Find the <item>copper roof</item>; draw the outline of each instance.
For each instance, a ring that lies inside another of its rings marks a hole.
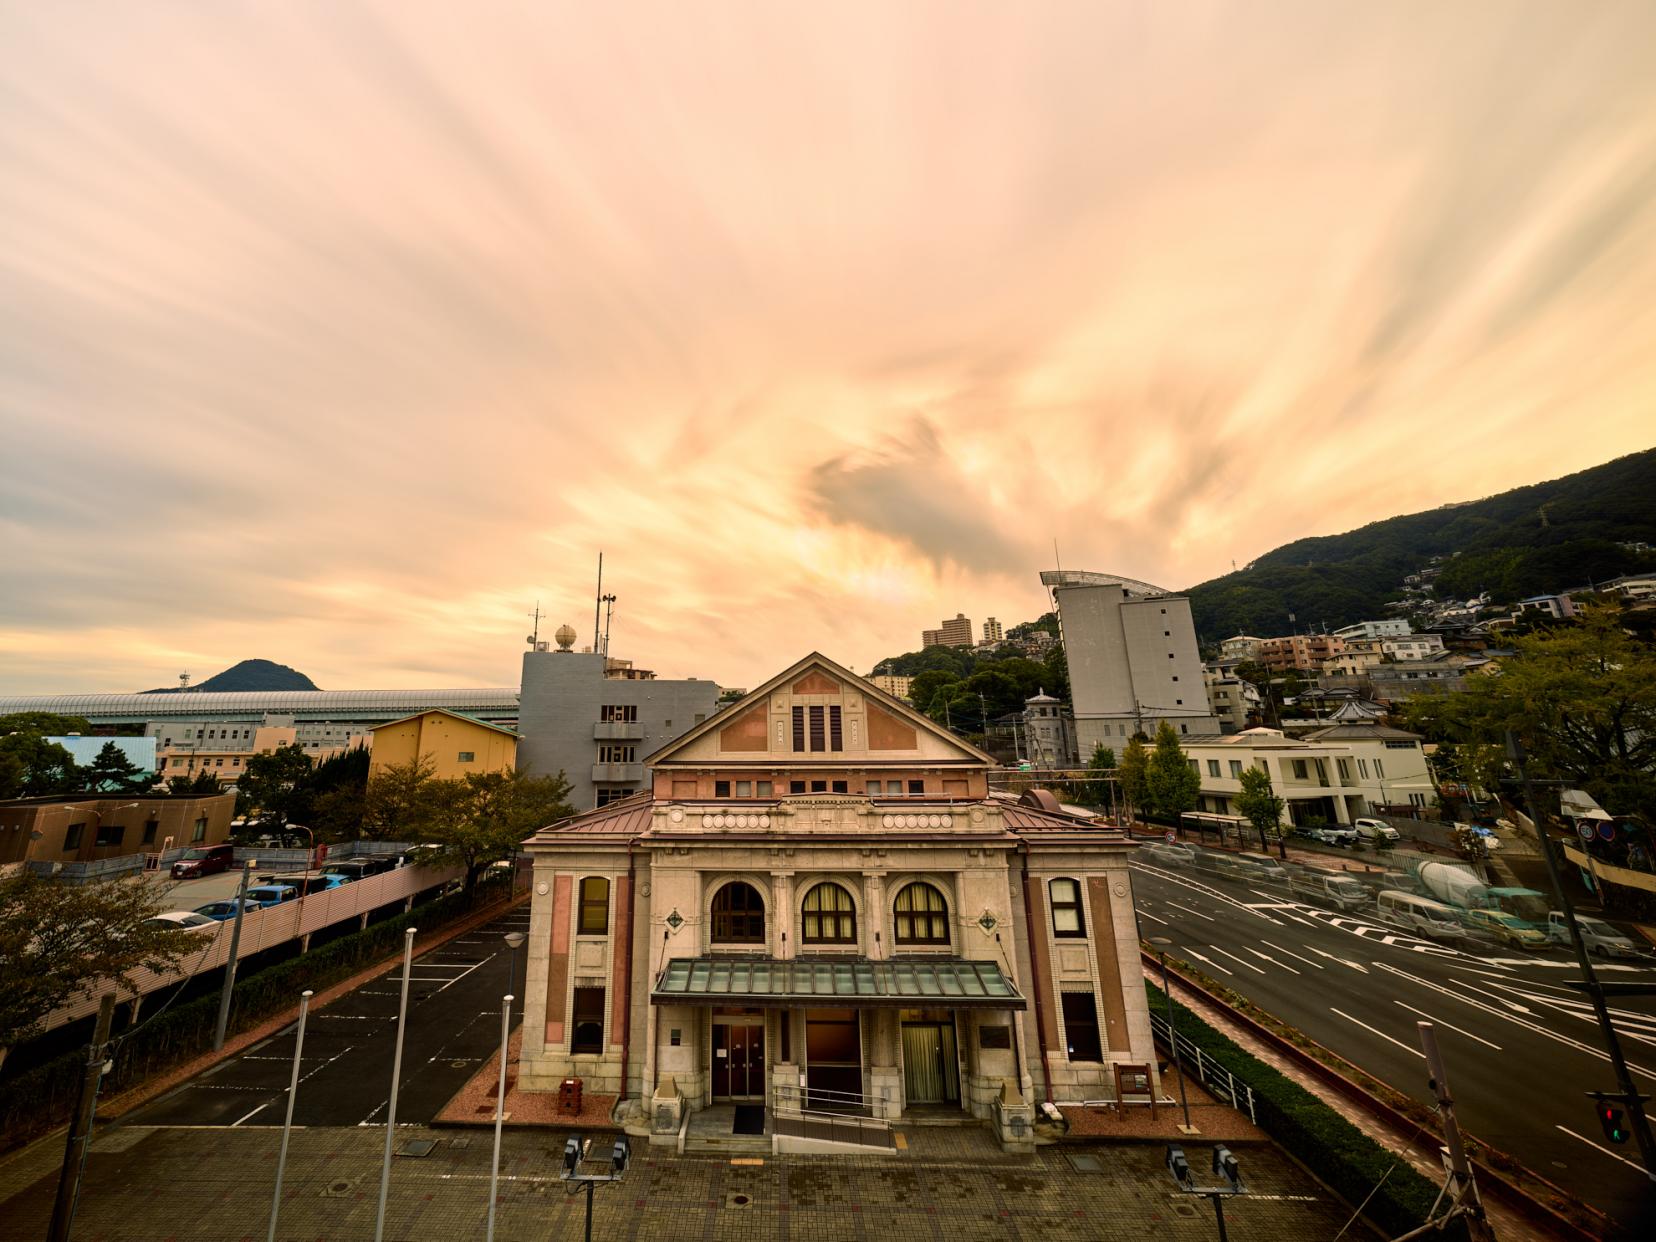
[[[643,834],[650,826],[654,802],[652,792],[642,791],[624,799],[589,812],[585,812],[547,826],[538,831],[537,837],[572,833],[635,836]]]

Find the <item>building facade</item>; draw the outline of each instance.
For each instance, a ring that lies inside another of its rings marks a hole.
[[[1347,640],[1358,638],[1376,638],[1406,636],[1412,632],[1411,625],[1407,619],[1398,618],[1359,622],[1336,629],[1334,635]]]
[[[223,843],[229,836],[235,801],[234,794],[226,793],[203,797],[156,794],[128,795],[73,795],[0,801],[0,864],[25,862],[48,863],[90,862],[127,855]]]
[[[939,629],[922,630],[922,649],[937,646],[970,647],[974,645],[971,621],[962,614],[958,614],[954,619],[941,621]]]
[[[1258,649],[1257,660],[1271,671],[1277,673],[1292,671],[1313,674],[1319,671],[1324,661],[1339,654],[1344,649],[1344,640],[1338,636],[1325,634],[1305,634],[1262,639]]]
[[[1119,751],[1137,731],[1153,736],[1161,720],[1168,720],[1179,734],[1192,735],[1219,732],[1220,724],[1209,708],[1189,599],[1146,584],[1112,575],[1077,571],[1046,571],[1041,580],[1052,590],[1069,669],[1078,752],[1085,757],[1101,744]]]
[[[894,697],[908,700],[914,677],[889,674],[875,674],[866,679],[879,689]]]
[[[638,796],[542,830],[525,845],[534,859],[534,892],[520,1083],[529,1090],[555,1090],[566,1077],[580,1077],[587,1091],[625,1099],[621,1115],[671,1143],[683,1112],[735,1102],[836,1108],[891,1119],[917,1108],[999,1120],[1003,1141],[1027,1144],[1034,1101],[1109,1098],[1116,1064],[1156,1069],[1139,962],[1126,835],[1063,812],[1044,790],[1017,798],[988,792],[989,757],[823,656],[812,654],[647,759],[654,779]]]
[[[1259,647],[1264,640],[1259,637],[1239,634],[1221,641],[1219,649],[1220,660],[1230,661],[1253,661],[1257,659]]]
[[[984,622],[982,628],[982,643],[987,644],[993,644],[1000,643],[1004,637],[1002,624],[995,617],[988,617]]]
[[[579,809],[603,806],[646,788],[645,756],[716,713],[719,688],[712,680],[615,677],[606,656],[561,648],[556,650],[531,650],[523,656],[517,763],[529,776],[553,776],[561,772],[571,785],[570,803]]]
[[[1082,760],[1075,742],[1074,720],[1061,700],[1045,694],[1044,690],[1026,700],[1023,715],[1025,750],[1028,759],[1036,767],[1058,767],[1073,766]],[[1091,751],[1084,758],[1090,759]]]
[[[439,779],[453,779],[472,773],[506,773],[514,768],[517,740],[516,732],[439,708],[375,727],[372,732],[371,777],[390,767],[421,759],[432,765],[432,775]]]
[[[1218,721],[1222,733],[1234,733],[1249,727],[1252,718],[1260,711],[1261,699],[1258,689],[1250,682],[1234,675],[1234,664],[1222,661],[1218,664],[1204,667],[1203,678],[1211,715]]]

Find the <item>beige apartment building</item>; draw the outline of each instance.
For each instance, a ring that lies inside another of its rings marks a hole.
[[[956,618],[942,621],[938,629],[922,630],[922,648],[941,645],[945,646],[970,647],[974,645],[971,621],[962,614],[957,614]]]
[[[715,1109],[715,1126],[738,1104],[828,1108],[887,1121],[920,1111],[937,1121],[990,1119],[1005,1144],[1028,1149],[1036,1103],[1112,1098],[1117,1066],[1157,1073],[1137,946],[1127,835],[1098,821],[1064,813],[1045,790],[1014,797],[988,791],[992,759],[826,657],[813,653],[645,759],[652,781],[643,793],[544,829],[526,843],[535,865],[520,1084],[548,1092],[575,1076],[587,1094],[621,1098],[620,1117],[648,1125],[655,1141],[674,1143],[684,1111]]]
[[[1305,673],[1317,673],[1324,661],[1339,654],[1344,648],[1344,640],[1335,635],[1307,634],[1265,639],[1260,641],[1256,659],[1272,672],[1283,673],[1293,670]]]
[[[914,678],[900,675],[876,674],[866,679],[879,689],[896,698],[908,700]]]

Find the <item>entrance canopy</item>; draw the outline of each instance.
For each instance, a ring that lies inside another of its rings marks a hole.
[[[917,1002],[930,1001],[957,1008],[1025,1009],[1027,1004],[996,963],[947,958],[875,961],[865,958],[799,959],[703,957],[668,961],[658,977],[651,992],[652,1003],[708,1003],[792,1007],[833,1006],[857,1008],[887,1006],[915,1007]]]

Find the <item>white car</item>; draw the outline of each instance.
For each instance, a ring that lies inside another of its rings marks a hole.
[[[1576,919],[1585,947],[1590,953],[1603,957],[1639,958],[1645,955],[1637,943],[1624,935],[1611,925],[1597,918],[1577,914]],[[1566,920],[1561,912],[1551,911],[1543,929],[1551,942],[1568,947],[1572,946]]]
[[[1401,839],[1401,835],[1397,829],[1382,820],[1371,818],[1358,818],[1353,821],[1353,826],[1359,838],[1366,842],[1376,842],[1380,841],[1395,842]]]
[[[144,921],[146,926],[174,929],[198,930],[218,928],[219,924],[217,920],[194,911],[170,911],[158,914]]]
[[[1147,857],[1163,864],[1180,865],[1189,865],[1195,861],[1195,850],[1190,846],[1182,844],[1171,844],[1155,842],[1140,847]]]

